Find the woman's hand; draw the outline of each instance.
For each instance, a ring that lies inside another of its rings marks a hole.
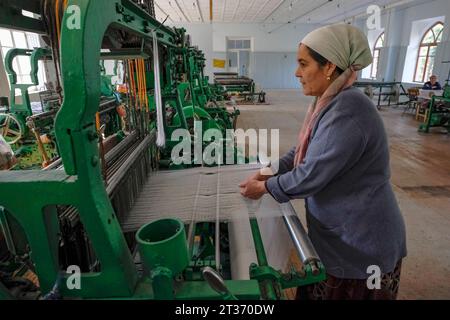
[[[265,181],[261,181],[254,179],[247,180],[239,185],[241,195],[245,197],[253,200],[257,200],[261,198],[263,195],[267,193],[267,191],[265,185]]]
[[[241,185],[244,184],[246,184],[252,180],[261,181],[265,181],[269,179],[269,178],[273,176],[273,173],[270,167],[266,167],[259,170],[242,182]]]

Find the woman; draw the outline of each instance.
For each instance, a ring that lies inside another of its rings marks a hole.
[[[429,81],[425,83],[424,84],[422,88],[424,90],[442,90],[442,88],[439,82],[437,82],[437,77],[436,75],[432,75],[430,78],[430,81]]]
[[[270,167],[272,172],[269,176],[261,170],[240,184],[241,195],[256,200],[267,192],[280,203],[299,198],[305,199],[309,235],[325,267],[328,276],[325,282],[306,288],[299,288],[298,296],[316,299],[396,299],[401,261],[406,255],[406,244],[404,223],[390,183],[389,150],[384,126],[375,106],[362,92],[352,86],[356,78],[356,71],[366,67],[373,61],[366,37],[359,29],[346,24],[327,26],[313,31],[304,38],[299,47],[297,76],[302,84],[305,95],[317,97],[309,109],[296,146],[291,151]],[[381,290],[371,290],[367,284],[374,266],[381,271]]]

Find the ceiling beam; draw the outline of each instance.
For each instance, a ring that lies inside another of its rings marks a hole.
[[[263,21],[263,23],[267,21],[282,5],[287,1],[285,0],[281,0],[277,6],[268,14],[270,15],[267,15]]]
[[[392,2],[389,4],[382,5],[378,5],[382,9],[381,14],[382,14],[388,10],[394,8],[398,6],[407,4],[413,2],[413,0],[399,0]],[[350,14],[349,16],[345,17],[346,19],[351,18],[358,19],[363,17],[367,17],[369,14],[365,11],[358,14],[352,15]],[[342,13],[329,18],[323,21],[327,22],[335,18],[338,18],[339,16],[343,16],[348,13]],[[416,2],[415,1],[415,5],[410,6],[413,7],[416,5],[422,4],[424,3],[428,3],[430,0],[427,0],[428,1]],[[356,10],[352,10],[351,12],[355,11]],[[437,0],[432,0],[430,1],[435,1]]]
[[[232,19],[232,21],[234,21],[238,10],[240,6],[241,0],[238,0],[237,5],[235,8]]]
[[[180,19],[179,21],[183,21],[181,20],[183,19],[175,8],[172,4],[172,3],[171,1],[167,2],[169,3],[169,5],[173,11]]]
[[[299,19],[322,7],[332,2],[334,0],[326,0],[326,1],[310,10],[285,23],[279,26],[268,32],[269,34],[278,30],[289,24],[294,23]]]
[[[222,14],[221,19],[223,23],[224,21],[225,10],[226,8],[227,0],[224,0],[222,11]]]
[[[186,15],[182,9],[181,8],[177,0],[174,0],[177,7],[183,16],[186,20],[188,22],[192,22]]]
[[[156,9],[157,8],[171,21],[174,22],[174,21],[170,16],[170,15],[165,12],[158,4],[158,3],[155,2]]]
[[[343,12],[341,12],[322,21],[323,22],[327,22],[334,19],[343,16],[345,20],[347,17],[352,15],[351,12],[354,12],[359,10],[363,8],[365,9],[367,8],[368,4],[373,3],[373,0],[369,0],[363,3],[358,6],[354,7],[350,10],[346,11],[347,10],[343,10]]]
[[[199,3],[199,0],[196,0],[196,4],[201,20],[202,23],[204,23],[204,19],[202,13]]]
[[[252,20],[252,21],[256,22],[255,21],[257,17],[260,13],[267,5],[271,0],[266,0],[266,1],[260,8],[253,17]]]
[[[253,0],[250,6],[244,15],[240,22],[242,22],[240,23],[244,22],[245,19],[247,15],[253,7],[255,3],[256,0]]]

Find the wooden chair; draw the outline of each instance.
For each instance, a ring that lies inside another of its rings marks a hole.
[[[417,116],[417,109],[418,103],[419,105],[418,97],[420,93],[419,90],[419,88],[413,87],[414,88],[409,88],[407,91],[409,100],[405,108],[403,113],[405,113],[411,110],[413,110],[416,114]]]
[[[416,108],[416,120],[420,121],[424,123],[426,122],[428,117],[429,111],[429,105],[430,101],[425,102],[427,103],[422,102],[418,102]]]

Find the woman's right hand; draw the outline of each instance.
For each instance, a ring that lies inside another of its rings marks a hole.
[[[269,178],[273,176],[273,173],[270,167],[266,167],[259,170],[242,182],[240,185],[246,185],[249,181],[254,180],[261,181],[265,181],[269,179]]]

